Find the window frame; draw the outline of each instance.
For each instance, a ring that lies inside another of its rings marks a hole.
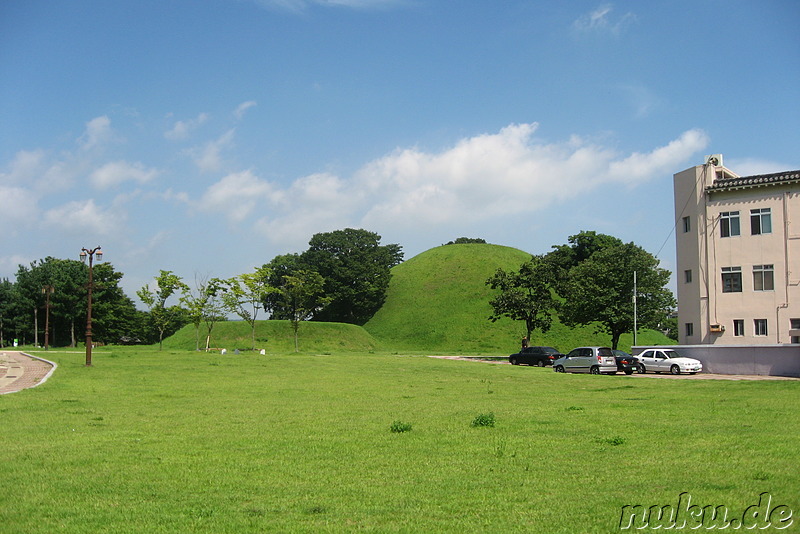
[[[684,270],[684,283],[692,283],[693,279],[692,275],[692,271],[693,270],[689,269],[688,270]]]
[[[754,336],[760,337],[764,337],[768,336],[768,319],[754,319]]]
[[[722,283],[722,293],[741,293],[743,289],[742,288],[743,283],[741,266],[733,266],[729,267],[721,267]],[[734,282],[738,279],[738,290],[736,285]]]
[[[737,209],[736,211],[720,212],[720,237],[725,238],[739,236],[741,235],[740,213]]]
[[[771,212],[771,208],[756,208],[750,210],[751,230],[751,235],[759,235],[770,234],[772,233]]]
[[[683,233],[689,233],[691,230],[691,219],[689,216],[685,216],[682,218],[683,228]]]
[[[774,282],[774,264],[764,264],[760,265],[753,265],[753,290],[759,292],[774,291],[775,287]]]
[[[694,337],[693,324],[692,322],[688,322],[684,324],[685,332],[685,336],[688,337]]]

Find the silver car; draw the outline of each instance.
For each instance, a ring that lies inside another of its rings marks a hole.
[[[615,358],[611,348],[605,347],[580,347],[572,350],[565,356],[554,361],[553,366],[555,372],[584,372],[594,374],[615,374],[617,370],[617,366]]]
[[[698,360],[686,357],[681,357],[676,351],[668,349],[648,349],[637,355],[639,362],[639,373],[654,372],[668,372],[675,375],[683,373],[695,374],[702,371],[702,363]]]

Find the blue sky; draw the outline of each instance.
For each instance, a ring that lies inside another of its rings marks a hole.
[[[792,0],[630,2],[495,0],[139,0],[135,2],[6,0],[0,6],[0,277],[13,277],[18,265],[49,256],[77,259],[80,248],[102,245],[106,259],[125,275],[123,285],[131,297],[161,269],[173,270],[191,284],[196,276],[230,277],[248,271],[280,254],[303,251],[313,234],[351,226],[380,233],[383,243],[402,244],[407,258],[463,235],[542,254],[581,230],[593,230],[638,243],[674,269],[672,174],[703,162],[704,154],[724,153],[726,167],[742,175],[800,169],[800,3]]]

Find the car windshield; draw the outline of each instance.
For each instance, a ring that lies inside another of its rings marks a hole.
[[[552,347],[542,347],[542,351],[546,354],[550,355],[551,354],[560,354],[560,352],[556,349]]]
[[[611,349],[607,348],[599,348],[598,351],[598,355],[601,356],[614,356],[614,354]]]
[[[664,351],[664,353],[668,359],[677,358],[681,357],[680,356],[678,353],[672,350],[666,350],[668,351]]]

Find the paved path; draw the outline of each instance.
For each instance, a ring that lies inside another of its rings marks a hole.
[[[46,380],[55,368],[55,365],[40,359],[34,358],[19,352],[0,351],[0,394],[13,393],[28,388],[34,387]]]

